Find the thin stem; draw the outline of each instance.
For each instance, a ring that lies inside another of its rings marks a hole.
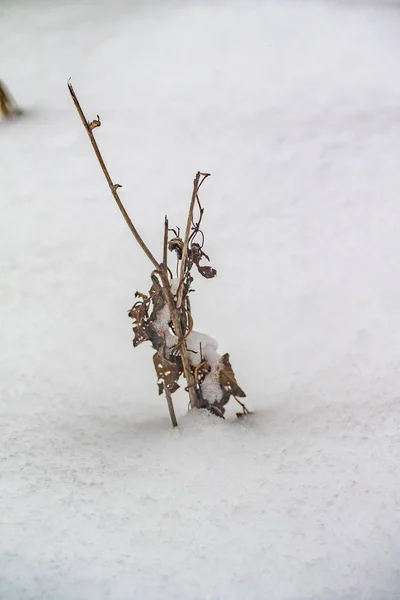
[[[177,427],[178,425],[174,408],[172,400],[172,397],[170,392],[165,385],[164,387],[165,391],[166,398],[170,416],[173,427]]]
[[[160,274],[163,286],[163,293],[169,309],[176,336],[181,340],[183,339],[183,335],[179,312],[175,304],[173,295],[170,286],[167,270],[161,264]],[[184,374],[187,384],[187,388],[190,400],[191,408],[196,408],[196,400],[195,381],[191,370],[186,343],[184,340],[180,346],[180,350]]]
[[[86,130],[97,158],[108,184],[111,192],[129,228],[140,246],[154,266],[158,269],[160,266],[156,259],[147,246],[133,224],[120,199],[116,189],[122,186],[113,183],[103,159],[92,131],[95,128],[100,126],[101,124],[99,117],[91,123],[87,121],[71,83],[68,83],[68,87],[78,113]]]
[[[188,252],[188,243],[190,232],[192,225],[192,217],[195,203],[199,186],[200,172],[197,172],[196,176],[193,183],[193,189],[191,201],[188,216],[185,234],[184,243],[181,260],[180,277],[179,290],[178,292],[177,307],[180,308],[182,304],[183,297],[184,287],[183,283],[186,265],[187,256]]]
[[[193,212],[199,189],[204,181],[210,174],[198,172],[197,173],[193,183],[193,191],[188,215],[181,261],[180,274],[180,280],[178,290],[177,306],[178,310],[182,306],[184,291],[184,278],[189,247],[189,241],[193,220]],[[200,182],[201,175],[202,177]]]
[[[243,414],[246,415],[246,414],[250,414],[250,412],[247,408],[244,403],[243,403],[235,396],[233,396],[237,403],[241,405],[243,410]]]
[[[168,220],[167,215],[165,215],[164,229],[164,233],[163,254],[163,265],[167,270],[167,262],[168,256],[167,258],[168,250],[168,230],[169,232],[168,225]]]

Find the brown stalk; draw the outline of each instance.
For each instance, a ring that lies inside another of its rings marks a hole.
[[[193,183],[193,191],[188,215],[181,261],[180,276],[180,280],[178,288],[177,308],[179,309],[182,306],[184,290],[184,280],[188,250],[189,239],[193,221],[193,215],[194,207],[199,189],[204,181],[209,175],[198,171]],[[201,181],[200,180],[201,175],[203,177]]]
[[[95,153],[113,196],[129,228],[140,246],[157,270],[161,267],[145,243],[133,224],[120,199],[117,190],[121,185],[113,183],[103,159],[93,133],[93,129],[102,125],[99,117],[97,114],[97,119],[89,123],[84,114],[74,90],[72,84],[68,82],[68,87],[78,113],[81,119],[85,129],[88,135]]]
[[[163,266],[167,269],[168,249],[168,230],[169,232],[168,225],[168,220],[167,215],[165,215],[164,228],[164,233],[163,254]]]
[[[168,277],[168,273],[165,264],[161,265],[160,274],[163,286],[163,293],[169,309],[175,332],[179,340],[183,340],[183,334],[179,312],[175,304]],[[191,370],[186,343],[184,340],[180,347],[180,351],[182,360],[182,364],[185,378],[187,383],[187,387],[189,395],[191,408],[196,408],[196,400],[195,381]]]
[[[166,398],[170,416],[173,427],[177,427],[178,425],[174,408],[172,399],[172,395],[165,384],[164,389]]]

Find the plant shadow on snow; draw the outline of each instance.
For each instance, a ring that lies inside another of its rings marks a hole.
[[[179,427],[171,428],[170,418],[166,415],[156,415],[152,418],[139,414],[135,414],[134,407],[130,406],[119,412],[113,410],[109,407],[101,406],[97,410],[93,407],[83,412],[79,411],[79,415],[64,415],[64,419],[55,426],[57,430],[56,436],[66,448],[73,447],[74,455],[80,446],[83,453],[88,445],[109,450],[113,448],[117,451],[123,447],[135,451],[148,450],[168,444],[182,443],[190,445],[193,438],[204,438],[208,441],[215,439],[238,439],[250,433],[264,435],[266,430],[262,426],[268,419],[268,411],[248,415],[238,420],[235,415],[231,415],[226,419],[222,419],[202,410],[191,411],[178,417]]]

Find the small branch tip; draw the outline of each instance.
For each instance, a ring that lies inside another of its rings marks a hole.
[[[99,115],[97,115],[97,119],[95,119],[89,123],[88,122],[88,126],[90,130],[91,131],[96,128],[101,126],[101,123]]]

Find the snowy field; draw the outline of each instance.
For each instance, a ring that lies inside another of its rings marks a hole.
[[[0,75],[27,113],[21,121],[0,124],[0,600],[394,600],[400,597],[400,5],[399,1],[213,0],[30,2],[0,0]],[[96,136],[126,206],[151,249],[160,257],[164,213],[172,224],[184,225],[194,173],[199,169],[213,173],[202,188],[206,249],[219,273],[215,281],[197,280],[193,308],[196,328],[217,338],[222,352],[228,351],[253,415],[245,421],[222,420],[188,412],[185,396],[175,398],[180,427],[172,431],[164,399],[158,397],[149,347],[132,348],[131,322],[127,317],[136,289],[148,290],[149,263],[134,241],[112,199],[66,88],[70,76],[89,119],[99,113],[104,124]]]

